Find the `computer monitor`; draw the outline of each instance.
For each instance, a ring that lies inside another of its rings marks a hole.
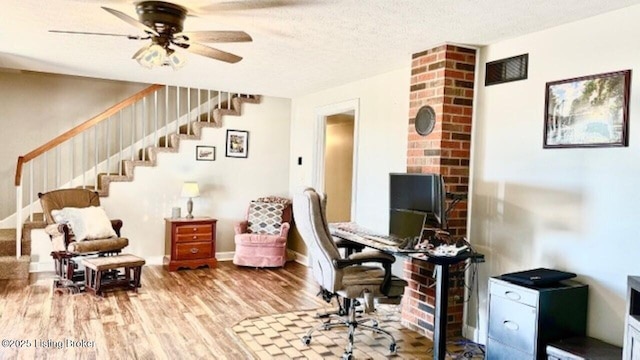
[[[446,228],[446,194],[444,181],[441,175],[437,174],[422,174],[390,173],[390,209],[422,212],[427,215],[426,222],[430,225]]]
[[[404,210],[390,209],[389,234],[402,239],[407,238],[421,237],[424,226],[425,226],[426,214],[422,212]]]

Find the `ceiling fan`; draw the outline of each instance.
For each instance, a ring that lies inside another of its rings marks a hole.
[[[252,42],[252,37],[243,31],[205,31],[183,32],[183,26],[187,13],[187,9],[179,5],[161,1],[143,1],[136,4],[136,10],[139,20],[117,10],[103,6],[102,9],[144,32],[144,35],[128,35],[105,33],[71,31],[59,30],[49,30],[50,32],[59,33],[87,35],[119,36],[134,40],[151,40],[150,44],[144,46],[132,56],[141,64],[146,67],[169,65],[176,69],[184,65],[185,60],[171,46],[173,45],[199,55],[229,63],[237,63],[242,57],[210,47],[201,43],[244,42]]]

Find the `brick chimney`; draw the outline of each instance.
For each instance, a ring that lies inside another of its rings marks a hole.
[[[435,173],[443,175],[447,192],[468,194],[469,168],[476,54],[476,50],[452,45],[444,45],[412,55],[407,160],[407,173]],[[404,267],[404,276],[410,284],[405,289],[402,313],[402,324],[424,334],[429,338],[433,337],[434,322],[435,288],[433,284],[433,266],[422,261],[406,260]],[[447,336],[461,336],[463,319],[462,319],[464,291],[464,263],[457,267],[451,267],[451,274],[448,315]],[[462,201],[449,213],[448,226],[452,235],[458,237],[466,235],[467,201]],[[429,105],[435,110],[436,120],[434,129],[428,136],[422,136],[417,133],[414,126],[417,112],[424,105]]]

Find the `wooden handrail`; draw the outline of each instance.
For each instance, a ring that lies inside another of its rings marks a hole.
[[[30,152],[18,158],[15,179],[15,186],[21,185],[22,169],[23,165],[28,162],[88,129],[107,119],[124,108],[134,103],[148,95],[164,87],[164,85],[155,84],[118,103],[99,114],[79,125],[60,135]]]

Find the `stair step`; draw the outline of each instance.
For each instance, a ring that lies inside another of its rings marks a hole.
[[[29,274],[30,256],[24,255],[17,258],[14,256],[0,256],[0,280],[28,280]]]
[[[194,130],[193,123],[190,125],[184,124],[179,127],[179,134],[184,135],[195,135],[193,131]]]
[[[42,213],[33,213],[32,216],[32,222],[44,222],[44,214]],[[27,219],[28,221],[28,216]]]
[[[16,229],[14,228],[10,228],[12,229],[0,229],[0,241],[7,241],[7,240],[11,241],[15,241],[16,237]]]
[[[16,237],[17,233],[15,228],[11,228],[7,229],[0,229],[0,256],[15,256],[16,252]],[[31,241],[28,240],[23,236],[21,247],[21,251],[22,255],[31,255]]]
[[[23,227],[24,231],[26,231],[32,229],[43,229],[47,226],[43,213],[34,213],[32,214],[32,218],[30,221],[28,217],[25,220]]]
[[[0,256],[10,256],[15,257],[16,251],[16,244],[15,239],[9,240],[0,240]],[[31,255],[31,242],[24,240],[22,242],[21,251],[22,255]]]

